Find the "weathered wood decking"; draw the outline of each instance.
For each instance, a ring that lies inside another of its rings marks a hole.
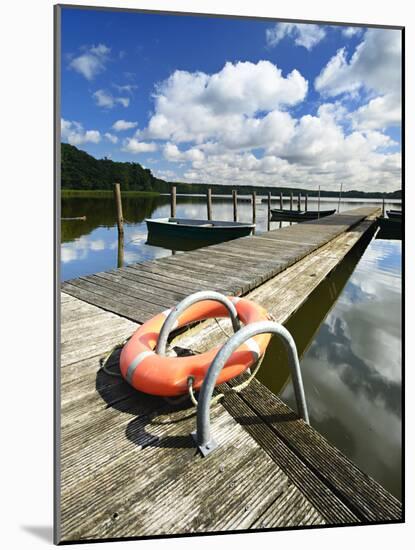
[[[59,540],[66,541],[182,534],[312,525],[398,521],[402,519],[401,504],[378,484],[361,471],[260,383],[255,381],[240,394],[228,393],[223,401],[213,407],[212,426],[220,447],[205,460],[197,456],[189,434],[195,427],[194,409],[185,404],[175,408],[163,400],[136,392],[121,379],[112,377],[99,370],[99,360],[113,345],[131,334],[140,323],[196,290],[212,288],[231,294],[246,294],[265,306],[283,323],[369,228],[373,222],[360,220],[374,214],[374,210],[360,209],[348,214],[225,243],[201,250],[72,281],[63,285],[61,324],[61,526]],[[179,345],[202,351],[221,341],[223,334],[214,323],[206,322],[178,338]],[[119,355],[115,351],[110,364],[116,366]],[[218,266],[219,278],[209,266]]]

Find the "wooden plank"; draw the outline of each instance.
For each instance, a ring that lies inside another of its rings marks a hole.
[[[129,273],[120,273],[116,272],[114,273],[109,272],[107,273],[97,274],[97,277],[101,278],[109,282],[116,283],[135,290],[137,297],[141,294],[144,293],[148,301],[153,304],[157,304],[165,307],[166,301],[170,303],[175,300],[182,298],[182,294],[177,292],[151,287],[144,283],[134,275],[130,275]]]
[[[132,269],[138,274],[143,277],[157,281],[157,283],[162,282],[168,285],[172,285],[182,291],[187,292],[194,290],[200,286],[199,281],[193,279],[193,281],[187,281],[183,279],[179,279],[171,276],[169,270],[164,270],[164,272],[155,271],[152,265],[133,264],[125,268],[125,273]]]
[[[308,500],[319,512],[324,521],[330,524],[351,523],[359,522],[358,517],[352,512],[348,508],[303,462],[277,435],[267,424],[259,419],[253,412],[251,408],[237,393],[227,393],[223,403],[225,407],[232,415],[282,469]]]
[[[260,264],[256,259],[251,259],[248,254],[244,256],[232,253],[232,249],[226,252],[217,251],[212,249],[209,252],[209,262],[217,262],[219,266],[221,266],[229,271],[233,270],[238,271],[242,269],[250,275],[256,276],[258,272],[263,275],[264,271],[272,270],[276,264],[281,265],[281,261],[278,261],[269,256],[267,260],[262,260]],[[201,260],[205,261],[205,255],[196,256],[197,261]]]
[[[188,268],[176,263],[173,264],[157,263],[159,261],[155,259],[154,263],[156,268],[160,270],[167,271],[172,277],[181,279],[184,278],[185,280],[189,279],[193,281],[197,280],[200,284],[206,287],[214,288],[219,289],[223,288],[223,283],[218,282],[216,278],[211,274],[203,270],[201,270],[196,273],[194,269],[191,274]]]
[[[163,277],[146,272],[143,271],[133,265],[123,268],[122,273],[133,275],[139,280],[150,287],[154,288],[170,290],[178,294],[185,296],[192,290],[185,285],[180,283],[180,281],[169,281]]]
[[[125,305],[114,299],[109,299],[100,295],[70,283],[66,283],[61,287],[65,292],[81,300],[99,307],[107,311],[115,313],[133,321],[136,321],[142,323],[151,318],[154,314],[142,310],[140,305],[140,309]]]
[[[108,288],[99,282],[102,280],[98,278],[92,282],[81,277],[71,282],[72,285],[88,292],[90,292],[110,301],[116,301],[119,305],[124,305],[131,308],[138,307],[147,313],[155,315],[159,312],[159,307],[156,306],[148,302],[134,299],[131,295],[125,294]]]
[[[170,304],[175,303],[183,299],[188,294],[184,294],[173,291],[166,293],[160,288],[160,296],[150,290],[154,287],[149,287],[142,283],[126,277],[117,277],[117,281],[107,276],[91,276],[89,277],[81,277],[80,280],[84,280],[103,287],[116,293],[125,295],[133,299],[136,299],[144,302],[144,306],[145,308],[147,303],[159,310],[166,309]]]
[[[228,273],[229,278],[228,280],[233,283],[234,282],[238,285],[236,293],[243,293],[256,286],[262,282],[267,275],[265,271],[258,271],[254,274],[247,274],[243,276],[241,275],[237,277],[235,275],[229,276],[230,273],[235,273],[236,269],[218,265],[208,258],[204,259],[201,257],[197,258],[193,257],[193,264],[191,260],[181,261],[181,264],[187,266],[191,270],[194,264],[196,264],[198,269],[203,269],[210,272],[217,280],[218,278],[226,284],[227,280],[226,273]],[[280,264],[282,269],[284,264]]]
[[[68,309],[61,307],[61,328],[63,324],[69,323],[73,321],[77,321],[82,319],[86,320],[86,319],[95,317],[98,315],[102,315],[102,310],[97,308],[96,311],[91,312],[91,310],[85,307],[83,308],[78,308]],[[84,302],[85,306],[90,306],[86,302]]]
[[[83,338],[85,333],[90,329],[97,330],[101,333],[105,333],[109,328],[108,318],[102,310],[101,310],[100,314],[84,319],[75,319],[61,325],[61,337],[60,339],[61,345],[76,341]],[[132,322],[124,318],[126,324],[130,324]]]
[[[278,261],[283,260],[283,254],[287,255],[292,253],[292,249],[290,250],[286,247],[275,247],[273,244],[268,247],[258,245],[257,242],[250,242],[252,243],[240,244],[235,243],[232,249],[228,249],[216,247],[210,250],[210,254],[214,253],[219,254],[227,255],[231,258],[233,256],[248,260],[248,262],[254,262],[258,265],[263,262],[269,263],[275,261],[278,257]],[[304,250],[305,246],[300,248]]]
[[[165,266],[157,264],[154,260],[154,262],[145,264],[134,264],[133,267],[145,270],[154,274],[185,283],[187,288],[193,288],[194,291],[207,283],[212,284],[212,282],[204,279],[200,276],[197,277],[197,280],[189,275],[187,270],[177,265],[170,264],[167,270]]]
[[[202,262],[183,254],[183,257],[176,257],[171,260],[169,259],[164,262],[167,267],[171,263],[175,265],[179,265],[186,268],[187,272],[195,276],[196,280],[199,272],[207,276],[213,281],[218,281],[223,285],[237,287],[246,283],[246,279],[242,279],[229,270],[230,269],[225,270],[208,262],[208,256],[206,261]],[[216,267],[219,269],[214,269]]]
[[[62,345],[61,362],[62,366],[72,363],[77,362],[82,359],[89,357],[93,357],[106,351],[110,351],[113,346],[122,341],[130,335],[131,331],[128,320],[124,319],[127,323],[114,329],[101,333],[97,332],[95,339],[91,342],[89,339],[81,338],[67,342]]]
[[[194,417],[178,423],[153,424],[150,432],[142,418],[140,422],[130,421],[127,426],[129,438],[122,436],[126,426],[116,427],[100,441],[92,440],[94,448],[76,449],[71,471],[72,481],[62,493],[61,502],[64,540],[152,535],[160,534],[248,528],[271,506],[281,492],[281,484],[287,485],[288,480],[282,472],[219,405],[213,419],[220,432],[220,447],[207,463],[195,455],[189,432],[194,426]],[[104,459],[97,468],[91,466],[91,456]],[[78,452],[85,454],[85,459],[81,457],[78,463]],[[295,487],[293,496],[300,494]],[[115,511],[118,518],[114,522]]]
[[[280,496],[252,526],[263,529],[271,527],[274,529],[280,527],[294,527],[316,525],[323,525],[326,523],[320,513],[316,511],[304,497],[299,493],[294,491],[294,485],[282,491]]]
[[[270,426],[275,432],[320,479],[346,502],[348,506],[361,520],[374,522],[398,520],[402,520],[402,510],[401,503],[374,480],[360,470],[338,450],[308,425],[300,419],[296,418],[291,409],[264,386],[255,380],[239,395],[256,414]]]

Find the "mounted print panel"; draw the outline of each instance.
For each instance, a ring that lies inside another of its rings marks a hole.
[[[55,7],[56,190],[58,267],[56,391],[55,543],[122,540],[290,529],[402,522],[402,247],[404,210],[401,151],[402,147],[403,27],[145,11],[60,5]]]

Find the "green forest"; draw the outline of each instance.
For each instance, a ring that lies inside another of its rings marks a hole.
[[[142,167],[139,163],[131,162],[115,162],[107,158],[97,159],[74,146],[66,143],[61,143],[61,185],[63,189],[88,190],[112,190],[115,182],[120,183],[123,191],[150,191],[167,192],[171,189],[168,183],[153,176],[150,170]]]
[[[164,193],[169,192],[172,185],[176,185],[177,193],[190,193],[205,194],[208,186],[212,189],[214,194],[230,194],[233,188],[242,194],[247,194],[255,191],[260,194],[270,192],[275,195],[281,192],[285,195],[292,192],[296,194],[300,193],[315,197],[319,191],[295,187],[268,187],[257,185],[231,185],[175,182],[167,182],[155,177],[150,170],[142,167],[138,162],[115,162],[108,158],[97,159],[76,147],[62,142],[61,147],[61,181],[62,189],[84,190],[88,191],[101,190],[112,190],[115,182],[120,183],[122,191],[143,191]],[[402,193],[400,189],[393,192],[366,192],[354,190],[343,191],[342,196],[352,198],[402,198]],[[321,190],[321,197],[338,197],[339,190],[329,191]]]

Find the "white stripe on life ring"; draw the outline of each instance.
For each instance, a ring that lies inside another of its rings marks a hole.
[[[127,369],[126,375],[126,379],[131,385],[132,383],[132,379],[134,374],[137,367],[144,359],[150,355],[154,355],[156,354],[152,351],[144,351],[137,355],[130,364]]]
[[[254,337],[250,338],[245,342],[250,351],[253,353],[255,362],[260,357],[261,353],[260,349],[255,339],[253,338]]]

